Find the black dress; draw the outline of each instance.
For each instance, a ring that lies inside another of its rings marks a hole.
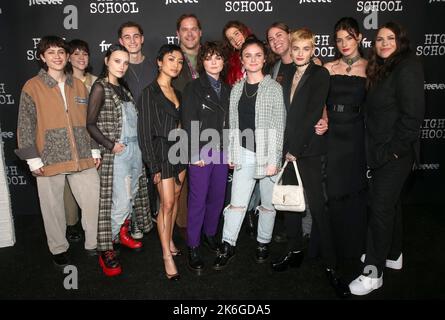
[[[332,230],[332,234],[338,258],[359,258],[364,251],[366,235],[366,191],[367,187],[366,170],[365,137],[365,132],[363,112],[363,104],[366,93],[365,85],[367,80],[363,77],[342,75],[332,75],[331,79],[329,95],[326,103],[329,121],[329,128],[327,136],[328,146],[327,183],[328,204]]]

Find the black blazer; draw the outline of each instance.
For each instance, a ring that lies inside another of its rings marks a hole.
[[[283,89],[285,103],[287,111],[286,127],[285,131],[283,153],[285,154],[288,152],[298,158],[321,155],[326,153],[326,144],[324,135],[316,135],[314,127],[321,117],[329,89],[330,79],[329,72],[323,67],[311,63],[305,71],[295,91],[292,102],[290,99],[290,94],[294,73],[290,73],[284,76]]]
[[[138,140],[144,162],[149,168],[151,173],[153,174],[161,171],[161,164],[168,161],[168,152],[170,147],[176,141],[168,141],[168,136],[171,130],[175,130],[180,125],[180,112],[171,101],[166,98],[156,80],[154,80],[151,84],[144,89],[137,104],[138,114]],[[181,102],[181,93],[175,89],[176,96]]]
[[[371,88],[368,92],[365,105],[367,144],[367,154],[368,166],[372,168],[378,168],[396,157],[402,157],[413,153],[418,161],[419,151],[419,134],[425,111],[424,87],[424,77],[423,68],[420,62],[415,56],[410,55],[395,66],[389,75]]]
[[[183,97],[181,109],[181,118],[182,128],[187,131],[189,139],[189,147],[191,140],[191,124],[193,120],[199,122],[199,136],[204,129],[213,129],[217,130],[220,136],[220,141],[211,141],[223,146],[223,129],[227,129],[229,125],[229,108],[230,86],[222,81],[221,88],[220,99],[214,90],[211,86],[210,82],[206,73],[202,73],[199,78],[187,84],[183,92]],[[193,150],[189,149],[189,158],[192,163],[197,161],[196,154],[197,156],[200,150]],[[208,141],[199,141],[199,149],[208,143]]]

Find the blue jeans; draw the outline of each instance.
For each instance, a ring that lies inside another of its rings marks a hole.
[[[142,155],[136,137],[134,137],[129,140],[123,139],[122,143],[126,143],[127,145],[121,153],[115,155],[114,161],[113,180],[113,189],[111,215],[112,225],[112,231],[113,239],[116,239],[119,233],[121,226],[133,210],[133,204],[135,196],[138,190],[138,186],[139,178],[142,174]]]
[[[222,240],[235,247],[241,226],[249,204],[250,199],[254,189],[256,181],[259,180],[259,184],[261,199],[261,206],[257,207],[259,214],[257,236],[257,241],[261,243],[270,243],[272,236],[276,212],[274,207],[271,202],[273,187],[276,180],[276,176],[266,177],[259,179],[254,179],[256,163],[255,153],[247,149],[241,148],[241,169],[234,170],[232,184],[232,188],[230,205],[225,208],[224,213],[224,223]]]
[[[142,174],[142,156],[137,137],[137,112],[133,102],[123,102],[122,109],[122,128],[121,135],[119,142],[126,145],[125,149],[120,153],[115,155],[114,159],[113,180],[113,189],[111,214],[112,234],[113,240],[117,238],[122,224],[133,211],[134,199],[138,190],[138,185],[139,179]]]

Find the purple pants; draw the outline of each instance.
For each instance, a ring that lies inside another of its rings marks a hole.
[[[228,172],[228,164],[214,164],[210,163],[203,167],[199,167],[194,165],[189,165],[188,176],[189,189],[188,194],[187,238],[187,245],[190,247],[195,247],[200,245],[201,229],[207,237],[216,235],[219,220],[224,204],[225,194]]]

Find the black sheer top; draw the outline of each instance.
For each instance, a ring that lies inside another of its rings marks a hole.
[[[92,138],[99,144],[110,150],[112,150],[115,144],[115,143],[104,136],[97,126],[97,122],[100,111],[105,101],[105,89],[101,83],[95,82],[92,88],[90,93],[88,106],[87,117],[87,128]],[[131,100],[125,93],[122,87],[114,85],[109,83],[110,86],[121,100],[127,102]]]

